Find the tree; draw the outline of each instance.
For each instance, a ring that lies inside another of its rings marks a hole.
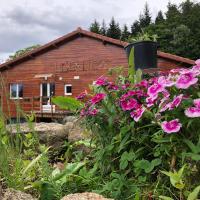
[[[158,24],[159,23],[163,23],[164,21],[164,19],[162,11],[159,11],[155,20],[155,23]]]
[[[35,45],[22,49],[17,51],[12,55],[9,56],[8,61],[12,60],[21,56],[41,46],[38,44],[36,45]]]
[[[120,39],[121,35],[121,31],[119,25],[119,23],[116,23],[114,18],[113,16],[109,25],[109,27],[107,31],[107,36],[115,39]]]
[[[126,41],[127,41],[128,37],[129,39],[130,33],[130,31],[129,33],[128,28],[126,24],[124,24],[121,35],[121,40]]]
[[[185,55],[186,57],[190,57],[190,52],[186,50],[190,49],[191,44],[192,46],[190,39],[190,34],[191,30],[186,26],[182,24],[180,25],[174,29],[173,34],[173,40],[171,42],[172,46],[173,44],[173,49],[174,49],[176,54],[179,55]]]
[[[106,25],[105,20],[103,20],[102,25],[100,29],[100,34],[106,36],[107,29]]]
[[[96,18],[93,23],[91,25],[89,29],[90,31],[95,33],[100,34],[101,33],[100,30],[100,25],[96,20]]]
[[[131,34],[132,36],[136,36],[140,31],[141,33],[141,28],[140,24],[138,20],[137,20],[132,24],[131,29]]]
[[[148,4],[147,3],[146,1],[144,9],[143,14],[140,15],[139,19],[140,27],[143,28],[144,28],[150,25],[151,23],[151,16]]]
[[[177,5],[175,4],[168,3],[167,9],[168,7],[168,9],[166,13],[166,21],[169,27],[173,27],[173,29],[176,25],[180,25],[180,20],[181,14],[179,10],[178,9]]]

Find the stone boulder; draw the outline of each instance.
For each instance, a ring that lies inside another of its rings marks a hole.
[[[81,193],[71,194],[66,196],[61,199],[62,200],[111,200],[113,199],[108,199],[103,197],[103,196],[93,193],[89,193],[87,192],[85,193]]]
[[[58,147],[67,139],[69,131],[69,127],[66,126],[61,124],[55,123],[45,123],[41,122],[43,123],[33,123],[31,126],[27,123],[22,123],[19,125],[14,124],[8,125],[7,126],[7,130],[12,134],[20,133],[22,134],[26,134],[32,132],[33,132],[37,133],[39,138],[40,142],[45,144],[49,146]]]
[[[68,122],[64,125],[67,127],[65,128],[69,130],[68,135],[68,141],[70,142],[74,142],[90,138],[91,134],[81,123],[81,119],[77,119],[72,122]]]
[[[0,199],[3,200],[38,200],[34,198],[29,194],[27,194],[23,192],[14,190],[15,189],[7,189],[4,194],[2,198]]]
[[[77,118],[76,116],[67,116],[63,118],[62,123],[65,124],[69,122],[74,122],[78,119]]]

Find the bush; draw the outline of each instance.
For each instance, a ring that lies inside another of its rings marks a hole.
[[[163,195],[171,197],[173,199],[185,199],[188,195],[200,182],[197,178],[200,174],[200,100],[200,60],[196,60],[196,65],[190,69],[177,69],[171,70],[168,74],[140,81],[140,77],[137,77],[132,80],[119,75],[115,83],[111,82],[105,77],[100,77],[93,87],[94,94],[91,95],[82,93],[78,98],[80,100],[88,99],[85,104],[80,113],[87,127],[92,130],[96,147],[94,154],[94,161],[97,166],[99,175],[104,181],[102,189],[98,191],[116,199],[130,199],[134,196],[140,194],[141,198],[165,198]],[[179,178],[175,178],[175,183],[172,177],[180,167],[182,172]],[[170,183],[167,176],[170,176]]]

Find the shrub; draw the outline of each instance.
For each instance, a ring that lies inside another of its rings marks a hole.
[[[86,102],[80,113],[87,127],[92,130],[96,145],[96,149],[94,153],[94,161],[98,167],[99,172],[104,180],[103,188],[99,192],[116,199],[130,199],[135,195],[140,194],[141,197],[157,198],[161,195],[169,196],[175,199],[184,199],[190,191],[200,184],[200,180],[196,179],[200,174],[200,103],[200,60],[196,60],[196,65],[190,69],[173,69],[167,74],[141,81],[138,77],[133,80],[119,76],[115,83],[110,81],[105,77],[98,78],[93,88],[94,93],[91,95],[81,93],[78,99],[90,98]],[[183,175],[184,190],[170,185],[167,177],[160,171],[174,171],[179,169],[184,166],[185,169]]]

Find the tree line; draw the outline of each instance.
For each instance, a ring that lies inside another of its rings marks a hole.
[[[179,4],[173,4],[169,2],[167,6],[167,11],[164,13],[161,11],[158,12],[156,18],[153,20],[148,4],[146,2],[143,12],[139,15],[137,20],[135,20],[129,28],[126,23],[121,27],[119,23],[118,23],[113,16],[108,26],[104,19],[102,23],[100,23],[95,19],[93,23],[90,24],[89,30],[96,33],[110,37],[115,39],[119,39],[124,41],[128,41],[132,38],[136,38],[139,34],[144,33],[151,35],[158,35],[157,40],[159,45],[159,49],[166,52],[194,59],[200,58],[200,3],[190,0],[186,0]]]

